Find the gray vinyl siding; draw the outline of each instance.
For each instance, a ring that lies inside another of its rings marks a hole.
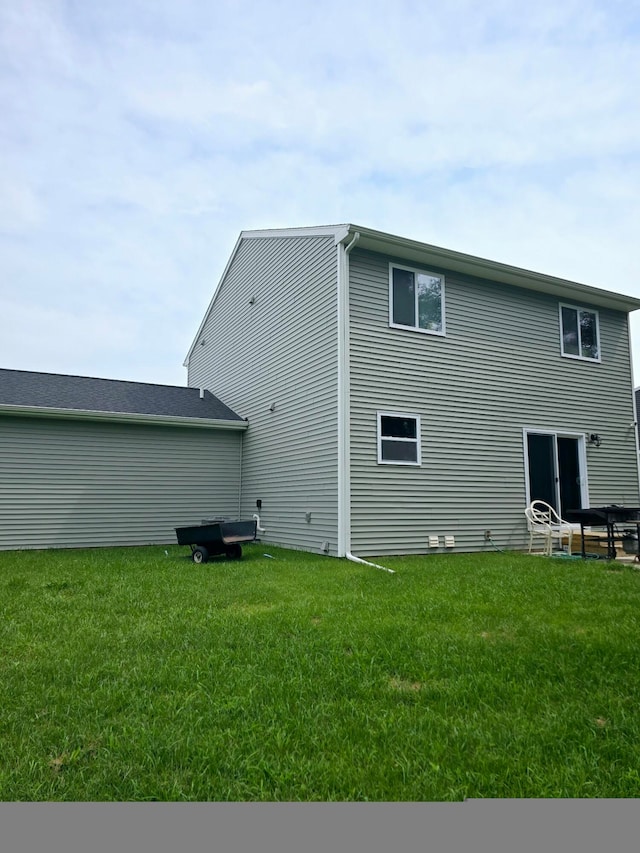
[[[332,237],[253,238],[241,241],[189,360],[188,385],[206,387],[240,415],[250,420],[244,439],[242,473],[242,515],[247,518],[257,511],[256,500],[262,500],[261,521],[266,531],[263,540],[288,547],[317,551],[328,541],[331,553],[337,553],[337,388],[336,249]]]
[[[126,545],[176,542],[174,527],[200,522],[204,518],[219,515],[237,516],[239,496],[240,432],[155,426],[114,424],[50,418],[31,418],[0,416],[0,549]]]
[[[365,555],[428,552],[428,535],[455,535],[456,550],[480,550],[493,547],[484,543],[483,532],[490,529],[494,543],[503,548],[523,548],[527,542],[524,514],[526,496],[523,433],[525,427],[601,434],[602,446],[586,448],[590,505],[614,502],[637,506],[639,498],[627,318],[625,313],[599,309],[602,364],[590,363],[561,357],[558,299],[544,294],[444,272],[446,280],[446,337],[388,328],[388,257],[356,250],[350,257],[351,332],[351,449],[352,551]],[[414,468],[377,464],[376,411],[393,410],[421,415],[422,465]]]

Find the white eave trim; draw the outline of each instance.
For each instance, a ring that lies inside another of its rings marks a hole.
[[[349,232],[350,226],[346,224],[333,225],[312,227],[305,227],[281,229],[264,229],[241,231],[240,239],[259,239],[282,238],[327,236],[334,237],[336,243],[341,241]]]
[[[166,426],[175,426],[195,428],[226,430],[247,430],[248,422],[244,420],[235,421],[222,419],[206,418],[195,418],[176,416],[138,413],[105,412],[99,411],[32,406],[24,406],[0,404],[0,415],[22,416],[90,421],[106,421],[119,423]]]
[[[336,245],[349,235],[349,225],[343,225],[293,228],[285,229],[263,229],[242,231],[239,236],[214,292],[211,300],[183,363],[184,367],[188,368],[191,355],[200,338],[222,285],[233,262],[242,242],[248,240],[277,238],[310,237],[322,236],[333,237]]]
[[[188,368],[190,357],[199,339],[212,308],[221,286],[233,261],[242,241],[242,234],[237,241],[226,265],[207,309],[183,363],[184,367]]]
[[[389,255],[426,265],[432,265],[440,268],[540,292],[548,293],[561,298],[604,307],[629,313],[640,308],[639,298],[544,274],[493,261],[357,226],[352,224],[349,228],[349,233],[360,232],[359,248]]]

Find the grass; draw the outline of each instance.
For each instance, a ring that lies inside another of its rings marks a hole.
[[[640,797],[640,669],[638,662],[640,575],[633,567],[594,561],[564,561],[504,553],[384,559],[395,575],[344,561],[257,545],[248,546],[242,561],[219,560],[195,567],[182,547],[0,553],[0,800],[188,801],[433,801],[483,797]]]

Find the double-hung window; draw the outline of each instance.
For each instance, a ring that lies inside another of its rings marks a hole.
[[[599,327],[598,311],[560,303],[561,350],[562,356],[600,362]]]
[[[441,275],[391,263],[389,267],[389,322],[391,327],[409,329],[439,335],[445,335],[444,292],[444,277]]]
[[[420,417],[416,415],[394,412],[377,412],[378,436],[378,463],[383,464],[410,465],[421,465],[420,425]]]

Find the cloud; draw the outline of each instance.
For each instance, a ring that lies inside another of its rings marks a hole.
[[[170,79],[154,79],[148,86],[134,85],[128,93],[128,107],[145,116],[175,122],[184,122],[197,125],[209,124],[212,119],[226,119],[230,117],[242,120],[255,120],[257,113],[264,113],[265,103],[273,100],[269,85],[265,80],[246,83],[233,82],[225,84],[202,79],[198,74],[169,75]]]
[[[27,183],[9,175],[0,175],[0,232],[15,234],[27,233],[38,227],[43,222],[44,212],[43,205],[34,188]]]
[[[173,381],[183,376],[182,361],[240,229],[351,221],[536,270],[640,294],[634,246],[639,223],[640,123],[635,105],[640,84],[639,17],[635,5],[622,0],[523,4],[502,0],[419,3],[413,0],[312,4],[279,1],[245,6],[235,0],[85,3],[27,0],[0,9],[0,142],[4,171],[0,178],[0,310],[5,326],[22,331],[0,336],[0,363],[8,366],[96,372],[129,371],[128,378]]]

